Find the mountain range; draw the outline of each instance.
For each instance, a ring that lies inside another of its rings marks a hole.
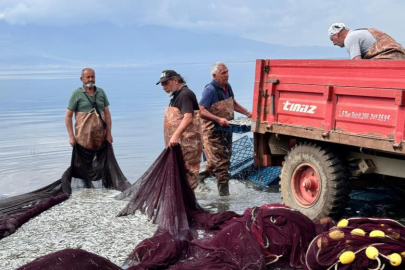
[[[202,63],[218,61],[251,61],[259,58],[278,59],[347,59],[347,54],[345,50],[331,46],[326,47],[320,46],[285,46],[256,41],[234,36],[221,35],[212,33],[197,33],[184,30],[159,26],[130,26],[120,27],[107,22],[83,26],[51,26],[29,25],[11,25],[0,21],[0,69],[27,67],[62,67],[90,65],[95,66],[123,66],[170,63]]]

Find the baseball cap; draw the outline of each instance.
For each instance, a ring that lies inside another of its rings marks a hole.
[[[173,70],[163,70],[159,80],[156,84],[157,85],[161,83],[165,82],[176,76],[178,76],[178,73]]]

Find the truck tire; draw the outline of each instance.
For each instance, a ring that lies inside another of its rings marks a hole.
[[[301,142],[293,148],[285,157],[282,168],[280,186],[281,194],[284,204],[298,210],[313,220],[328,216],[337,219],[341,217],[348,201],[348,191],[346,170],[339,157],[328,148],[309,142]]]

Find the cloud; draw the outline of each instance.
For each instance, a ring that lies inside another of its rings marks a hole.
[[[239,36],[265,42],[286,45],[317,45],[330,46],[331,44],[327,36],[327,29],[333,22],[343,22],[351,28],[366,27],[375,27],[387,32],[399,41],[405,41],[405,34],[402,30],[405,20],[402,12],[405,8],[405,3],[400,0],[342,0],[338,1],[326,0],[309,0],[305,1],[291,0],[278,1],[274,0],[223,0],[219,1],[213,0],[104,0],[2,0],[0,4],[0,19],[10,24],[62,25],[84,25],[108,21],[121,27],[131,26],[156,25],[184,29],[195,32],[210,32],[222,34]]]

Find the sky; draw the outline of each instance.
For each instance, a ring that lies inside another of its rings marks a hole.
[[[332,46],[326,31],[333,22],[344,22],[349,29],[364,28],[377,28],[387,33],[401,43],[405,43],[405,32],[402,27],[405,23],[405,0],[342,0],[336,1],[324,0],[174,0],[6,0],[0,0],[0,20],[12,25],[34,25],[57,26],[76,25],[83,26],[83,34],[91,30],[91,24],[101,22],[110,22],[120,27],[133,26],[158,25],[200,33],[213,33],[231,35],[274,44],[294,46],[310,46],[315,45]]]

